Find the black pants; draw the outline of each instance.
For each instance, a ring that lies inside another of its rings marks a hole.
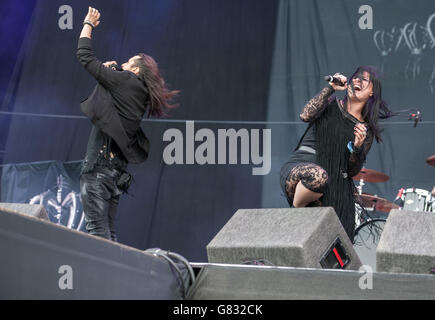
[[[101,168],[97,167],[92,172],[82,174],[80,178],[80,187],[81,199],[84,211],[86,223],[86,230],[90,234],[102,237],[113,241],[117,241],[115,229],[115,219],[120,196],[122,193],[117,186],[117,182],[122,172],[112,169]]]

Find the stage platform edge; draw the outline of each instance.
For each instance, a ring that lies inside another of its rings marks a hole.
[[[215,264],[207,263],[191,263],[191,265],[198,273],[196,281],[191,288],[188,296],[188,300],[324,300],[435,300],[435,275],[425,274],[388,273],[378,272],[369,273],[364,268],[360,271],[283,267],[248,265]]]

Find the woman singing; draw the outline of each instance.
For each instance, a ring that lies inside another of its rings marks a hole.
[[[355,221],[355,211],[356,189],[352,179],[361,169],[374,139],[378,142],[382,141],[378,124],[378,119],[388,118],[393,115],[382,99],[381,92],[381,83],[372,67],[363,66],[358,68],[349,80],[344,76],[338,73],[333,76],[341,80],[342,84],[336,84],[332,82],[317,95],[308,102],[300,115],[301,120],[309,123],[308,127],[290,158],[282,167],[280,176],[281,186],[287,197],[289,204],[294,207],[321,206],[330,206],[334,208],[348,236],[352,241]],[[344,99],[341,100],[331,95],[336,91],[347,90]]]

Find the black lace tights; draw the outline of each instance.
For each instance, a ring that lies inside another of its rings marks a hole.
[[[313,163],[302,163],[297,165],[291,170],[289,175],[286,181],[286,191],[288,200],[291,206],[293,202],[297,184],[301,181],[304,186],[310,190],[317,193],[323,193],[328,183],[328,175],[326,171],[321,167]],[[308,206],[321,206],[321,201],[317,200],[309,204]]]

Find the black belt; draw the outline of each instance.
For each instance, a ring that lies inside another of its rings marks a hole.
[[[123,172],[123,171],[117,168],[112,168],[104,166],[99,165],[97,164],[94,168],[94,170],[93,171],[97,173],[102,173],[110,177],[116,177],[120,176]]]

